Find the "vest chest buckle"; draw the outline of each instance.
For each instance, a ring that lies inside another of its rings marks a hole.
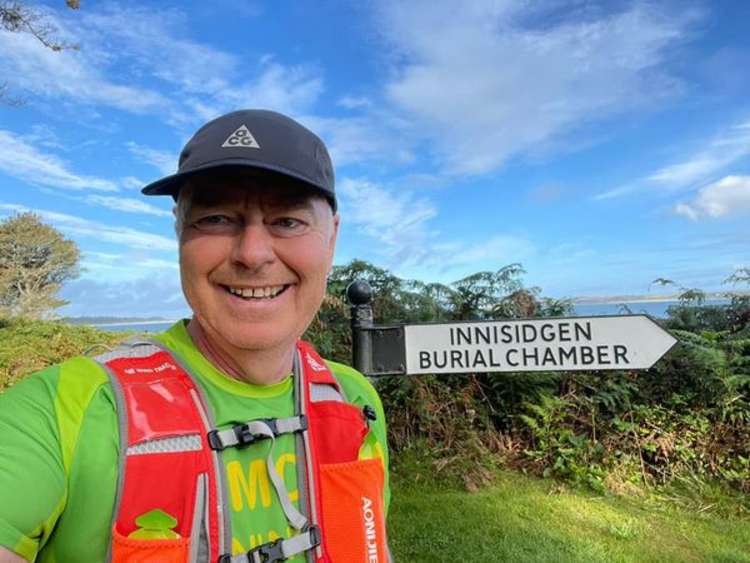
[[[294,556],[315,548],[321,544],[321,534],[320,529],[316,526],[311,526],[307,531],[286,539],[280,538],[274,541],[263,544],[249,551],[244,555],[250,563],[276,563],[285,561]],[[232,561],[232,559],[226,561]]]
[[[259,546],[248,553],[248,559],[254,563],[275,563],[287,560],[285,559],[282,543],[281,538],[274,541]]]
[[[251,445],[260,440],[265,438],[265,436],[259,435],[251,431],[248,424],[238,424],[233,427],[233,430],[237,439],[236,448],[242,448]]]

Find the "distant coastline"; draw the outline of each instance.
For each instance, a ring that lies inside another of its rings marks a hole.
[[[679,300],[679,293],[669,294],[637,295],[603,296],[580,296],[569,299],[575,305],[599,305],[604,306],[609,305],[613,306],[626,304],[667,303],[677,304]],[[172,318],[150,317],[129,317],[94,316],[90,317],[67,317],[60,320],[70,324],[81,324],[105,327],[128,325],[170,325],[179,320]],[[704,295],[707,304],[728,302],[730,297],[728,292],[709,292]],[[750,296],[750,291],[744,290],[737,290],[730,293],[737,295]]]
[[[135,319],[137,320],[121,321],[117,322],[93,323],[86,323],[89,324],[93,324],[99,327],[115,326],[128,325],[152,325],[171,324],[175,323],[178,319],[159,319],[141,320]]]
[[[681,293],[673,293],[669,294],[647,295],[596,296],[582,296],[571,298],[572,302],[576,304],[608,304],[631,303],[661,302],[678,301]],[[729,293],[745,296],[750,296],[750,291],[739,290],[730,292],[707,292],[704,298],[708,301],[726,301],[730,299]]]
[[[143,325],[155,324],[174,323],[177,319],[172,319],[157,317],[121,317],[102,316],[98,317],[68,317],[60,319],[69,324],[78,325],[82,324],[86,325],[103,326],[113,326],[129,324],[145,324]]]

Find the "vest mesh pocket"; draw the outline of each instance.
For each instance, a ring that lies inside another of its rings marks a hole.
[[[112,563],[187,563],[189,551],[189,538],[147,540],[129,538],[120,534],[117,530],[113,528],[112,541]]]
[[[345,463],[325,464],[320,466],[320,489],[325,548],[333,563],[348,563],[362,561],[368,563],[388,563],[388,557],[384,509],[383,502],[384,474],[382,461],[377,458]]]

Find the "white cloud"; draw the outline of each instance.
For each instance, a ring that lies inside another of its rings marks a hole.
[[[605,191],[594,196],[593,200],[604,200],[631,194],[647,189],[656,188],[667,191],[682,190],[715,179],[717,174],[739,160],[750,155],[750,122],[735,124],[713,138],[698,150],[678,162],[663,167],[640,179],[614,189]],[[688,217],[695,211],[679,203],[675,209],[680,209],[679,213]]]
[[[661,168],[641,179],[620,187],[600,193],[593,198],[596,200],[608,199],[625,195],[641,190],[654,187],[669,191],[685,189],[710,180],[727,167],[750,155],[750,123],[740,123],[730,127],[706,143],[702,148],[676,163]],[[682,207],[680,213],[689,216],[690,211]]]
[[[259,59],[255,68],[244,68],[242,76],[237,78],[226,76],[225,80],[232,83],[213,90],[210,94],[198,97],[188,95],[184,101],[186,108],[174,113],[175,121],[192,123],[197,120],[204,123],[226,112],[246,107],[266,108],[293,116],[306,113],[319,99],[324,87],[322,75],[317,67],[301,64],[289,66],[275,62],[271,56],[264,56]],[[247,75],[252,74],[252,70],[257,70],[257,75],[247,81]]]
[[[152,258],[146,258],[148,259],[142,260],[137,263],[139,268],[141,267],[150,269],[171,270],[179,270],[179,264],[177,260],[167,260]]]
[[[178,85],[184,92],[201,94],[219,91],[229,86],[224,77],[236,69],[238,61],[235,56],[186,38],[189,32],[184,14],[177,10],[138,7],[132,4],[122,7],[111,4],[98,11],[94,9],[82,11],[80,26],[85,40],[92,43],[103,52],[112,53],[113,60],[122,65],[132,74],[148,74],[171,84]]]
[[[22,34],[0,33],[0,49],[6,56],[0,58],[0,76],[12,76],[11,88],[59,103],[74,102],[78,116],[83,110],[94,116],[82,121],[103,125],[98,106],[107,106],[134,113],[151,113],[181,132],[238,107],[264,107],[295,116],[309,115],[325,89],[322,70],[315,64],[284,64],[268,54],[239,56],[190,39],[190,25],[185,13],[178,9],[137,7],[108,3],[71,15],[70,10],[47,10],[52,23],[63,39],[80,45],[80,50],[54,53]],[[387,133],[380,134],[377,121],[329,119],[328,137],[333,139],[336,164],[341,165],[383,155],[388,146]],[[132,154],[166,174],[172,174],[177,168],[177,153],[150,147],[135,139],[127,145]],[[408,152],[390,150],[387,155],[402,161],[413,158]],[[106,125],[116,129],[121,121],[111,121]],[[364,104],[366,100],[351,98],[350,103]],[[54,142],[47,134],[44,143]]]
[[[114,226],[70,215],[48,210],[29,208],[21,205],[0,203],[0,210],[17,213],[28,212],[34,212],[51,224],[65,233],[74,237],[83,237],[112,243],[134,249],[165,251],[175,251],[178,247],[174,239],[126,227]]]
[[[462,242],[442,245],[436,244],[430,250],[431,258],[424,264],[440,271],[447,271],[470,266],[480,269],[488,270],[495,269],[506,264],[525,261],[529,256],[535,252],[535,247],[531,242],[521,237],[506,235],[495,235],[481,243],[473,244]]]
[[[702,188],[692,202],[687,203],[683,202],[677,204],[674,209],[676,213],[687,217],[693,220],[697,220],[705,217],[712,218],[718,218],[733,214],[750,213],[750,176],[726,176],[720,180]]]
[[[66,284],[61,293],[62,298],[70,301],[70,304],[61,309],[60,313],[69,316],[110,316],[133,317],[159,316],[170,319],[176,319],[190,314],[180,287],[179,276],[175,273],[166,271],[162,273],[150,271],[148,276],[114,282],[104,282],[88,278],[82,278]]]
[[[342,196],[342,217],[355,225],[368,237],[376,241],[375,252],[387,260],[389,266],[410,271],[429,269],[434,279],[434,273],[464,270],[469,266],[486,269],[524,259],[535,250],[529,241],[520,237],[505,235],[495,235],[478,244],[459,241],[446,242],[440,239],[440,231],[430,225],[438,213],[434,204],[426,198],[417,198],[411,192],[404,190],[397,194],[367,180],[345,178],[340,184],[339,191]]]
[[[168,217],[172,217],[172,213],[168,210],[162,209],[137,199],[111,196],[91,195],[85,198],[86,203],[103,206],[117,211],[121,211],[127,213],[137,213]]]
[[[381,187],[366,180],[345,178],[340,184],[339,191],[343,195],[342,214],[346,220],[360,227],[364,233],[382,244],[379,251],[395,263],[420,263],[430,254],[426,244],[434,234],[427,226],[427,222],[436,216],[437,211],[433,204],[425,199],[416,199],[407,190],[398,195],[392,194]]]
[[[336,118],[322,117],[307,115],[298,118],[306,126],[317,133],[326,143],[335,166],[339,167],[357,163],[367,160],[392,163],[408,163],[414,161],[414,156],[408,149],[408,143],[399,123],[387,116],[374,114],[366,117]]]
[[[323,91],[323,79],[317,68],[302,64],[288,66],[274,61],[272,56],[242,57],[190,39],[190,25],[185,13],[177,9],[145,7],[110,3],[73,14],[63,8],[56,11],[45,7],[49,22],[63,40],[80,45],[80,49],[55,52],[45,48],[27,34],[0,32],[0,76],[13,76],[10,86],[21,94],[27,92],[59,102],[63,100],[84,104],[107,106],[134,113],[151,113],[173,125],[192,125],[238,107],[266,107],[292,114],[308,111]]]
[[[128,176],[120,179],[120,185],[127,189],[140,189],[146,185],[146,182],[136,177],[132,176]]]
[[[287,66],[269,60],[262,63],[262,72],[251,81],[237,84],[216,91],[216,98],[224,108],[253,107],[267,108],[284,113],[293,115],[307,111],[318,99],[323,90],[323,81],[317,70],[311,67],[303,65]]]
[[[70,147],[66,146],[60,139],[54,130],[48,124],[36,124],[31,126],[31,132],[20,137],[26,142],[31,145],[40,146],[58,151],[69,151]]]
[[[116,184],[106,179],[91,176],[79,175],[69,170],[67,163],[54,155],[40,151],[12,132],[0,129],[0,170],[6,174],[32,184],[74,190],[118,191]]]
[[[664,16],[655,5],[637,5],[623,12],[605,14],[567,8],[567,18],[545,18],[542,12],[548,4],[478,1],[462,4],[459,10],[451,0],[402,2],[386,1],[380,12],[380,28],[393,47],[394,77],[386,88],[386,95],[436,141],[439,158],[455,173],[481,173],[493,170],[510,157],[551,142],[595,120],[636,108],[679,90],[679,83],[660,68],[670,47],[683,38],[691,16],[688,11]],[[535,20],[546,22],[535,27]]]
[[[647,178],[647,180],[659,185],[676,188],[688,186],[717,172],[741,158],[750,155],[750,130],[745,123],[730,128],[728,132],[715,138],[702,150],[692,155],[684,161],[658,170]]]
[[[83,253],[81,264],[84,270],[84,277],[91,277],[95,279],[102,279],[102,271],[106,271],[106,277],[111,281],[129,279],[136,279],[142,276],[144,270],[165,271],[179,271],[179,264],[177,260],[167,260],[144,256],[140,253],[132,255],[87,251]]]
[[[177,169],[178,155],[169,151],[151,148],[134,142],[128,142],[127,145],[129,151],[144,162],[153,166],[159,170],[162,174],[167,175],[175,173]]]
[[[288,66],[274,61],[273,56],[243,57],[188,39],[190,28],[185,13],[175,9],[149,9],[130,6],[124,8],[111,5],[101,11],[90,10],[82,19],[87,38],[107,51],[118,54],[109,63],[125,69],[131,75],[147,74],[169,84],[181,94],[171,100],[172,107],[167,119],[177,123],[193,123],[197,120],[205,121],[237,107],[264,107],[291,114],[306,111],[316,102],[323,89],[323,81],[318,70],[312,66],[300,64]]]
[[[368,98],[364,96],[357,97],[351,96],[344,96],[337,101],[337,105],[349,109],[367,108],[372,106],[372,101]]]
[[[109,80],[97,67],[94,53],[98,48],[83,41],[79,51],[69,50],[55,52],[43,46],[29,34],[0,31],[0,52],[4,53],[0,61],[0,75],[12,78],[11,87],[22,94],[26,91],[51,99],[68,98],[75,101],[106,105],[136,113],[142,113],[167,106],[168,101],[161,94],[144,88],[139,88]],[[60,21],[50,17],[62,36],[71,35]],[[74,42],[79,38],[77,33]]]

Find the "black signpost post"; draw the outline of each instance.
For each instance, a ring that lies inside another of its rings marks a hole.
[[[371,305],[372,297],[371,287],[366,281],[356,280],[347,287],[347,297],[351,305],[350,316],[352,339],[352,361],[354,368],[364,374],[371,373],[372,350],[371,341],[371,331],[374,325],[373,320],[373,313]]]
[[[367,281],[357,280],[348,285],[347,296],[351,304],[352,360],[354,368],[370,377],[419,374],[546,371],[623,370],[648,369],[678,341],[649,317],[642,315],[619,315],[613,316],[483,320],[446,323],[399,324],[386,326],[373,324],[372,291]]]
[[[372,300],[372,291],[370,286],[365,280],[356,280],[347,287],[347,297],[351,305],[352,355],[353,368],[370,377],[393,375],[406,375],[404,331],[402,325],[382,326],[376,326],[373,321]]]

